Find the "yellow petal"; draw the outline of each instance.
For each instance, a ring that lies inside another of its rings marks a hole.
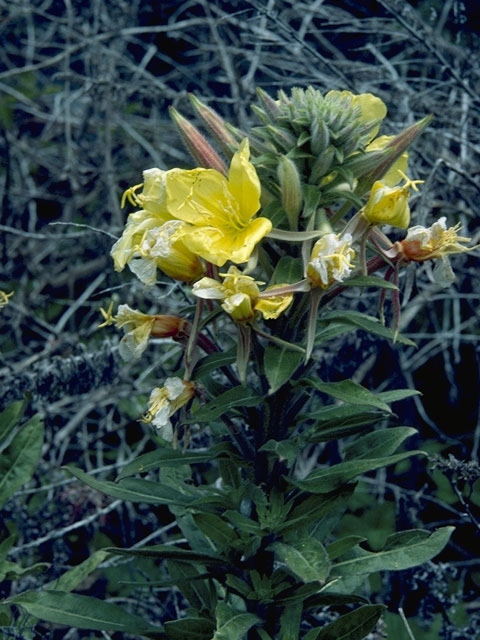
[[[248,139],[246,137],[242,142],[239,149],[233,156],[230,167],[228,181],[228,187],[230,192],[239,204],[241,218],[246,222],[260,209],[260,193],[261,189],[260,184],[255,168],[249,161],[250,152]]]
[[[392,187],[398,184],[403,178],[403,174],[407,173],[408,163],[408,153],[406,150],[393,164],[381,178],[382,182],[388,187]],[[381,150],[396,136],[388,136],[384,135],[376,138],[366,147],[366,151],[374,151]]]

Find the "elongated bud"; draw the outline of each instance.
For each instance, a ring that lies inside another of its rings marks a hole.
[[[169,112],[188,150],[199,166],[214,169],[226,176],[228,172],[226,165],[213,148],[198,130],[185,118],[172,107],[170,107]]]
[[[366,174],[362,176],[355,191],[357,195],[362,195],[366,193],[376,181],[380,179],[385,174],[432,120],[433,116],[429,115],[406,129],[387,144],[384,149],[386,156],[384,159],[380,159],[378,165]]]
[[[329,130],[324,120],[317,117],[313,120],[311,127],[311,140],[310,145],[313,154],[317,156],[324,152],[327,148],[330,142],[330,135]]]
[[[281,110],[277,102],[270,97],[267,93],[260,88],[257,88],[256,91],[258,97],[264,109],[268,113],[272,120],[274,120],[281,114]]]
[[[238,146],[238,143],[229,130],[224,120],[212,109],[204,104],[193,94],[189,94],[190,100],[198,115],[200,116],[214,138],[219,145],[226,156],[230,159]]]
[[[279,162],[277,169],[277,174],[281,189],[282,203],[284,209],[287,214],[291,230],[297,230],[298,222],[298,217],[301,210],[303,200],[302,193],[302,189],[298,170],[294,162],[286,156],[281,156]]]
[[[312,168],[309,183],[318,183],[322,177],[326,175],[331,167],[334,159],[335,153],[335,149],[333,146],[329,146],[323,153],[319,155],[314,164]]]
[[[279,147],[287,152],[293,149],[297,146],[297,138],[290,133],[286,130],[280,127],[272,125],[267,125],[265,128],[277,148]]]

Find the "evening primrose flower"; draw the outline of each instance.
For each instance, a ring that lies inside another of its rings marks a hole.
[[[141,421],[147,423],[152,423],[159,431],[159,435],[164,439],[168,441],[173,441],[173,431],[170,419],[172,415],[191,400],[195,393],[195,384],[189,381],[183,380],[177,377],[171,377],[166,379],[163,387],[154,389],[151,393],[148,403],[148,409]]]
[[[248,139],[244,139],[231,161],[228,179],[216,170],[199,168],[189,171],[169,172],[166,181],[166,189],[169,212],[176,218],[188,223],[189,227],[184,229],[182,239],[189,250],[216,265],[221,267],[228,260],[237,263],[247,262],[255,246],[272,228],[272,222],[264,217],[253,218],[260,207],[260,183],[254,167],[249,161],[249,146]]]
[[[199,257],[188,249],[182,237],[187,224],[178,220],[169,220],[159,227],[155,227],[146,231],[133,256],[129,265],[131,269],[144,284],[150,285],[155,283],[157,268],[161,269],[165,274],[173,279],[189,283],[199,279],[204,273],[204,267]]]
[[[254,319],[256,312],[260,312],[265,319],[275,319],[289,306],[293,297],[292,293],[275,296],[273,294],[275,289],[280,287],[280,285],[266,289],[272,292],[271,297],[259,299],[260,290],[258,286],[262,282],[257,282],[250,276],[243,274],[236,266],[231,266],[228,272],[220,275],[224,278],[223,283],[211,278],[203,278],[193,285],[193,294],[201,298],[222,300],[222,308],[237,322],[245,323]]]
[[[412,181],[404,173],[405,185],[394,187],[390,187],[381,181],[377,181],[373,184],[368,202],[363,209],[363,216],[372,224],[386,224],[403,229],[407,228],[410,221],[410,209],[408,203],[411,187],[414,191],[418,191],[417,185],[424,182],[419,180]]]
[[[329,288],[334,282],[340,282],[349,276],[353,267],[352,262],[355,256],[355,252],[351,246],[352,241],[352,237],[348,232],[341,235],[337,235],[333,233],[327,233],[316,242],[313,248],[307,270],[307,275],[313,286],[325,289]]]
[[[114,324],[117,328],[123,328],[125,334],[119,344],[119,351],[122,358],[127,361],[133,358],[138,360],[146,348],[150,337],[170,337],[179,339],[188,333],[189,322],[185,319],[172,315],[148,315],[132,309],[126,304],[119,305],[116,317],[112,314],[113,302],[106,311],[102,309],[100,310],[105,321],[98,328]]]

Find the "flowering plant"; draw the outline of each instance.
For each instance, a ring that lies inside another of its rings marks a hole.
[[[113,605],[55,590],[43,592],[43,604],[82,614],[77,626],[103,630],[117,629],[150,637],[175,639],[240,640],[364,638],[375,628],[385,606],[369,602],[362,587],[371,572],[402,570],[430,560],[444,548],[453,528],[444,527],[432,532],[415,529],[393,533],[379,550],[370,550],[361,535],[336,535],[359,476],[424,453],[400,448],[416,430],[406,426],[377,428],[393,415],[389,404],[417,393],[410,389],[375,393],[351,380],[332,381],[322,365],[320,346],[338,335],[360,328],[399,343],[413,344],[399,334],[399,270],[408,263],[438,260],[437,281],[447,285],[453,278],[448,256],[470,250],[456,225],[448,229],[444,217],[428,228],[410,227],[409,195],[421,181],[407,178],[407,149],[429,122],[428,117],[393,137],[377,136],[387,109],[380,99],[370,94],[331,91],[324,96],[312,87],[279,94],[276,100],[259,90],[254,112],[261,123],[247,134],[231,126],[193,96],[192,103],[229,162],[229,167],[202,134],[173,108],[172,116],[199,168],[144,171],[144,183],[127,190],[124,199],[140,209],[129,215],[123,234],[111,249],[116,271],[128,267],[148,287],[157,281],[157,270],[180,283],[193,306],[191,313],[148,315],[124,305],[103,311],[104,323],[124,329],[119,351],[125,360],[142,357],[151,336],[175,339],[182,351],[181,366],[152,391],[143,421],[152,426],[157,448],[125,466],[115,482],[101,481],[72,466],[70,472],[93,488],[115,498],[170,507],[182,538],[175,543],[128,549],[106,548],[100,556],[148,557],[167,561],[168,583],[185,597],[185,615],[177,619],[145,622]],[[340,295],[350,287],[378,287],[382,308],[388,291],[393,297],[393,327],[369,315],[349,309]],[[403,240],[391,242],[382,225],[408,230]],[[319,464],[305,465],[305,451],[316,449]],[[28,610],[32,602],[23,594],[14,601]],[[324,611],[332,612],[331,622],[321,618]]]

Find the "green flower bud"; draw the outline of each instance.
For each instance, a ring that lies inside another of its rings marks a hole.
[[[297,230],[298,218],[303,202],[302,191],[299,173],[295,164],[291,159],[286,156],[281,156],[277,169],[277,174],[281,189],[282,203],[284,209],[287,214],[291,230]]]

